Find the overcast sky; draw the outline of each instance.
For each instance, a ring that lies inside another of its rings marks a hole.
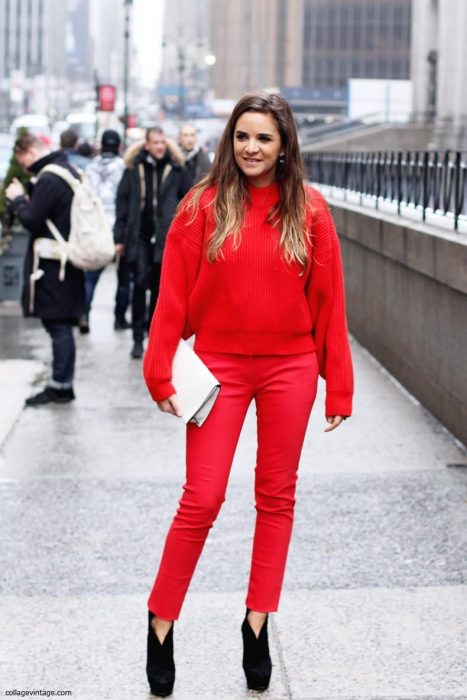
[[[164,0],[134,0],[133,7],[133,27],[135,42],[138,49],[139,61],[141,68],[141,79],[144,86],[153,87],[156,78],[160,70],[161,56],[162,28],[163,8]]]

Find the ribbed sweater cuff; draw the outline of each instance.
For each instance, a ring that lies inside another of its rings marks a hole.
[[[154,401],[158,402],[166,399],[175,394],[176,394],[176,390],[171,382],[165,381],[167,382],[160,382],[155,385],[148,384],[149,391]]]
[[[350,416],[352,412],[352,392],[332,391],[326,391],[325,412],[325,416],[334,416],[338,415],[343,416]]]

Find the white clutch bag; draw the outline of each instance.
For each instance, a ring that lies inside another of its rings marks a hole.
[[[187,342],[182,339],[179,343],[174,358],[172,368],[172,382],[178,396],[182,412],[182,418],[185,423],[192,422],[201,427],[212,409],[221,387],[219,382],[202,361]]]

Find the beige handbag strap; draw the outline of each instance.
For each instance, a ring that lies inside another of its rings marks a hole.
[[[47,219],[46,222],[47,226],[54,237],[54,238],[59,245],[61,250],[60,263],[59,280],[63,281],[65,277],[65,268],[67,260],[67,243],[59,231],[57,227],[51,219]]]
[[[67,182],[71,189],[75,192],[78,184],[78,180],[65,168],[61,166],[54,164],[50,164],[42,168],[38,175],[48,172],[54,174],[62,179]]]
[[[64,264],[63,267],[63,275],[61,277],[63,256],[63,248],[58,241],[42,237],[34,240],[33,247],[33,265],[32,272],[29,278],[29,310],[32,315],[34,310],[35,292],[35,283],[40,280],[44,274],[43,270],[39,268],[40,259],[58,260],[61,263],[59,277],[60,281],[64,281]]]

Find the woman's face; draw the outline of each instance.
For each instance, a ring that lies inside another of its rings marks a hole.
[[[239,118],[235,126],[233,142],[234,154],[236,164],[244,174],[250,184],[256,187],[264,187],[275,181],[276,164],[282,149],[280,134],[273,118],[269,113],[253,112],[245,112]]]

